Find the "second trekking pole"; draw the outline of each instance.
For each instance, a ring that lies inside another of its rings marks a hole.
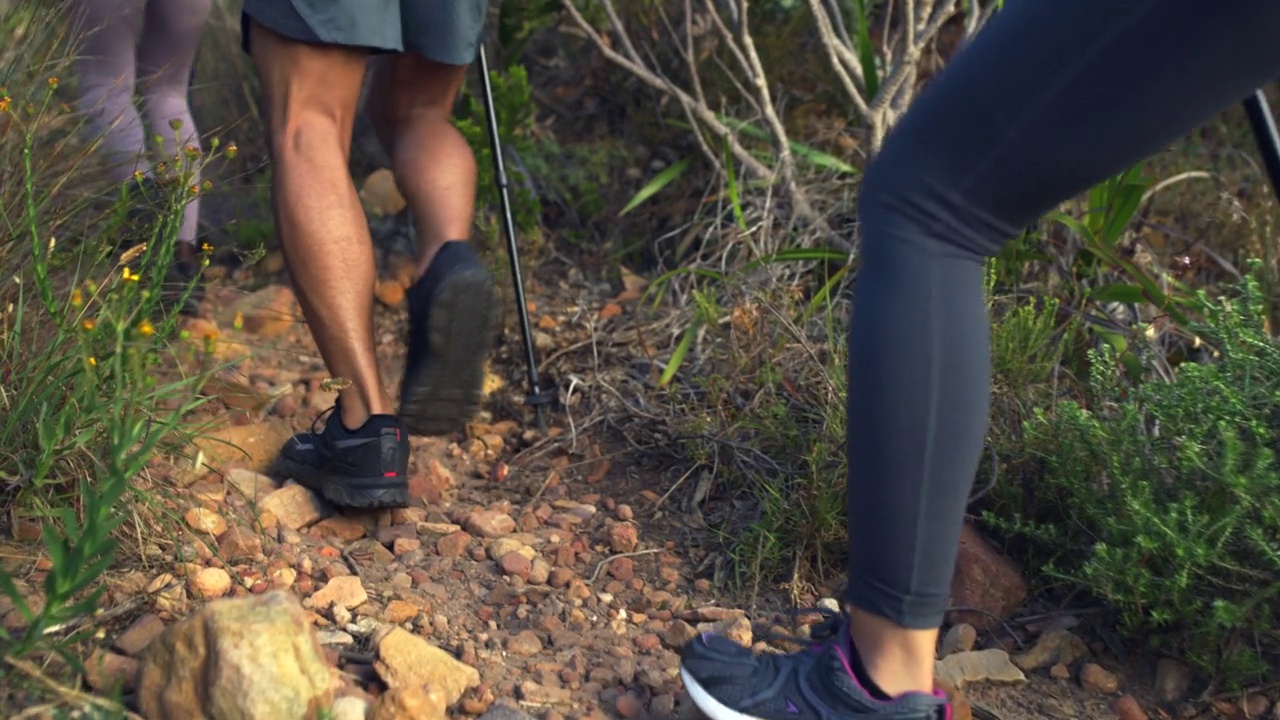
[[[545,431],[547,425],[545,407],[555,400],[555,392],[543,392],[540,387],[536,354],[528,314],[523,281],[519,264],[519,255],[513,217],[508,190],[508,179],[506,174],[485,47],[482,42],[479,47],[480,77],[494,167],[496,185],[498,190],[502,214],[502,224],[506,236],[518,317],[520,321],[528,372],[529,393],[525,402],[535,408],[538,428]]]

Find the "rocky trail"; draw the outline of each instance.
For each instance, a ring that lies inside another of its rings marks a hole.
[[[204,387],[212,400],[200,413],[211,424],[192,461],[156,462],[152,474],[179,488],[166,496],[173,536],[142,537],[130,564],[108,575],[97,643],[87,661],[87,683],[100,691],[122,682],[135,708],[147,718],[288,718],[309,706],[339,720],[485,716],[490,719],[698,718],[678,679],[678,648],[701,631],[712,630],[769,653],[798,647],[771,635],[802,637],[818,614],[784,615],[782,593],[751,613],[711,579],[712,538],[663,504],[670,483],[633,466],[607,435],[559,413],[546,434],[533,429],[517,408],[524,391],[516,330],[494,360],[483,416],[455,437],[413,439],[411,508],[359,515],[336,510],[274,470],[274,453],[292,432],[308,428],[335,397],[275,254],[250,268],[213,267],[203,315],[189,326],[190,340],[230,365]],[[961,571],[972,589],[959,605],[991,608],[951,627],[940,647],[940,676],[970,699],[958,702],[956,719],[1190,717],[1177,710],[1190,680],[1179,664],[1162,661],[1158,675],[1119,662],[1105,644],[1074,633],[1069,615],[1018,625],[1014,636],[985,631],[1009,627],[987,616],[1010,613],[1009,597],[987,597],[1010,569],[975,537]],[[625,323],[639,293],[544,278],[529,285],[542,355],[584,346],[582,327]],[[380,265],[378,332],[387,383],[396,383],[403,323],[403,262],[392,253]],[[34,594],[50,564],[27,544],[5,547],[22,587]],[[1220,704],[1220,711],[1250,710],[1244,717],[1280,717],[1266,697],[1258,694]],[[11,629],[22,619],[0,599],[0,616]],[[32,528],[17,526],[14,533],[30,540]]]

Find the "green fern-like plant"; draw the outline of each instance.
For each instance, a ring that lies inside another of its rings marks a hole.
[[[1043,474],[1021,489],[1009,483],[1003,491],[1017,511],[1011,516],[988,512],[987,521],[1028,543],[1034,564],[1043,566],[1045,578],[1081,588],[1110,603],[1117,611],[1125,631],[1166,651],[1176,653],[1228,682],[1241,683],[1273,673],[1280,664],[1280,471],[1275,451],[1280,438],[1280,346],[1262,327],[1262,300],[1256,280],[1248,278],[1228,297],[1211,299],[1201,291],[1193,302],[1202,319],[1188,325],[1212,350],[1204,362],[1182,364],[1172,382],[1151,381],[1135,387],[1121,375],[1114,350],[1107,347],[1093,352],[1086,402],[1063,402],[1051,409],[1038,408],[1024,426],[1027,454],[1038,462]]]

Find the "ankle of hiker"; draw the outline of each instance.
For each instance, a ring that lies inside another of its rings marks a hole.
[[[384,397],[369,397],[367,393],[363,393],[354,385],[340,392],[340,420],[344,428],[351,431],[357,430],[365,424],[371,415],[384,414],[393,414],[390,401]]]
[[[860,679],[870,682],[875,690],[890,698],[913,692],[932,693],[934,689],[934,663],[936,655],[937,631],[906,628],[880,616],[855,608],[849,608],[851,650],[856,657],[851,663],[862,667],[855,667],[855,674],[866,676]]]

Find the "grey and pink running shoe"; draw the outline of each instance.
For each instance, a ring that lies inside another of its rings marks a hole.
[[[723,637],[706,633],[690,641],[682,651],[681,675],[687,691],[696,705],[711,720],[836,720],[841,718],[873,720],[951,720],[951,709],[944,694],[911,693],[887,700],[876,699],[857,679],[850,664],[851,646],[847,615],[822,611],[829,619],[813,627],[811,648],[792,654],[757,654]]]

